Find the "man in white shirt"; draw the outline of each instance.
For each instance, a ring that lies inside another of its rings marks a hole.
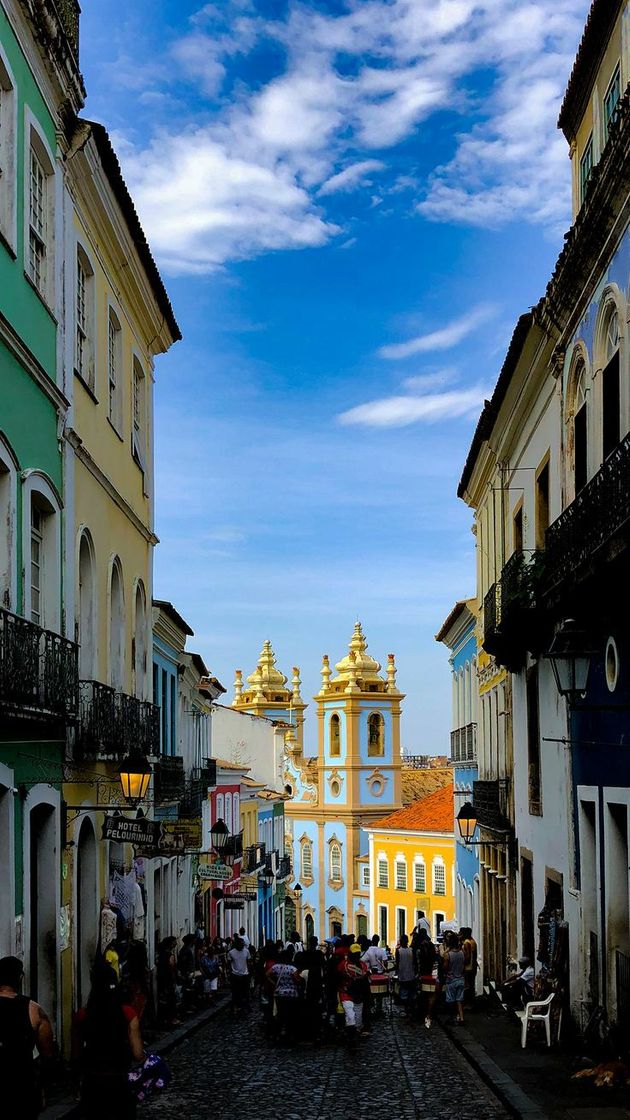
[[[375,934],[368,949],[366,950],[361,959],[369,966],[372,971],[381,973],[385,971],[385,963],[388,958],[387,951],[383,948],[379,948],[379,937]]]
[[[249,950],[250,946],[250,940],[246,933],[245,927],[241,927],[239,931],[239,936],[243,943],[245,948]]]
[[[418,912],[418,920],[414,928],[413,933],[418,933],[422,929],[424,928],[430,938],[431,932],[430,924],[427,918],[424,911],[420,910]]]
[[[227,956],[231,974],[230,976],[232,995],[232,1002],[233,1010],[236,1011],[249,1006],[250,986],[249,964],[250,954],[240,937],[235,937],[232,949],[228,952]]]

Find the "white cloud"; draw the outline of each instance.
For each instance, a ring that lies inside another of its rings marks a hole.
[[[263,19],[248,0],[227,0],[203,7],[190,21],[192,27],[147,68],[133,56],[119,62],[119,75],[129,89],[156,91],[183,77],[195,86],[200,97],[191,97],[188,115],[179,110],[144,147],[139,146],[124,166],[149,235],[164,266],[182,271],[206,271],[225,261],[275,249],[322,245],[337,231],[316,202],[361,185],[372,172],[385,172],[385,153],[416,132],[438,110],[460,113],[461,126],[451,158],[438,167],[397,169],[395,182],[415,191],[417,213],[431,220],[496,226],[517,218],[556,230],[569,215],[569,178],[563,140],[555,132],[555,115],[587,8],[587,0],[555,0],[552,10],[538,0],[360,0],[338,14],[325,13],[299,0],[289,6],[286,18]],[[235,70],[232,85],[225,80],[236,56],[244,56],[264,40],[274,40],[287,52],[282,70],[259,87]],[[213,100],[225,88],[231,91],[208,123],[202,98]],[[476,73],[484,74],[482,90],[475,90]]]
[[[381,161],[369,159],[351,164],[325,181],[318,191],[320,196],[353,190],[360,185],[370,186],[371,182],[369,175],[373,172],[382,170],[386,165]]]
[[[406,378],[403,382],[403,386],[409,391],[423,393],[427,390],[443,386],[453,381],[457,375],[457,370],[451,366],[437,371],[428,372]]]
[[[151,236],[152,245],[166,268],[172,272],[207,272],[217,268],[227,260],[244,258],[260,252],[283,248],[301,248],[321,245],[338,230],[316,211],[307,192],[298,185],[287,166],[268,167],[227,152],[213,137],[209,130],[201,129],[164,142],[158,137],[148,150],[125,159],[125,169],[133,185],[134,196]]]
[[[386,345],[380,348],[379,355],[384,358],[392,360],[400,360],[419,353],[427,353],[449,349],[455,346],[492,316],[495,312],[494,306],[489,304],[482,304],[474,308],[466,314],[429,333],[418,336],[405,342]]]
[[[449,418],[476,416],[486,393],[481,386],[471,388],[464,388],[441,393],[416,396],[399,395],[361,404],[342,413],[337,417],[339,423],[346,425],[359,425],[371,427],[385,428],[406,426],[421,421],[430,423]]]

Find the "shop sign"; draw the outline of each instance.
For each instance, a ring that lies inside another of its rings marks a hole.
[[[121,843],[129,843],[141,846],[148,849],[158,848],[162,830],[162,822],[150,820],[146,818],[131,818],[116,816],[109,816],[104,819],[102,830],[102,839],[115,841]]]
[[[198,869],[197,875],[200,880],[221,881],[228,881],[232,879],[233,875],[233,869],[225,864],[216,863],[214,864],[201,864]]]
[[[245,906],[244,900],[231,896],[227,896],[223,898],[224,910],[243,910]]]
[[[249,890],[244,890],[242,891],[234,891],[229,897],[241,900],[245,902],[255,902],[258,898],[257,892]]]
[[[199,852],[202,842],[202,827],[200,818],[181,818],[176,820],[163,821],[163,834],[160,844],[160,851],[178,852],[189,851]]]

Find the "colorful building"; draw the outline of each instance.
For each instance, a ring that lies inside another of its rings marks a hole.
[[[474,781],[478,778],[476,754],[478,699],[476,622],[476,600],[462,600],[456,603],[436,636],[436,640],[444,643],[451,652],[449,660],[452,674],[452,710],[451,755],[454,783],[454,812],[456,817],[463,805],[474,802]],[[456,860],[456,917],[460,925],[472,928],[477,940],[481,944],[479,893],[480,871],[477,845],[466,845],[455,824]]]
[[[70,993],[72,966],[69,957],[70,902],[65,893],[61,783],[78,705],[78,652],[74,642],[72,581],[68,566],[68,537],[72,524],[72,495],[66,486],[64,432],[70,408],[68,374],[61,359],[64,329],[62,168],[70,146],[66,121],[82,107],[84,92],[78,67],[77,4],[50,7],[45,18],[33,21],[27,4],[4,0],[0,5],[0,387],[0,852],[0,954],[17,953],[24,961],[27,990],[45,1006],[59,1036],[64,1025],[64,990]]]
[[[369,898],[370,932],[379,934],[383,942],[393,947],[404,933],[410,934],[418,920],[419,911],[423,910],[430,923],[433,936],[438,937],[441,922],[455,919],[455,854],[453,808],[453,784],[437,790],[425,798],[376,821],[368,827],[369,845]]]
[[[321,939],[344,930],[364,928],[367,923],[369,896],[362,878],[361,857],[367,855],[367,824],[401,805],[400,713],[403,696],[397,688],[394,655],[389,655],[386,676],[380,674],[381,665],[367,653],[367,643],[360,624],[356,624],[347,655],[337,664],[335,677],[326,654],[322,664],[322,686],[316,698],[319,740],[317,757],[304,756],[302,717],[305,706],[299,692],[299,673],[295,669],[292,690],[282,690],[286,678],[276,669],[272,647],[266,642],[257,670],[247,679],[253,688],[244,691],[241,672],[237,672],[235,707],[276,705],[264,710],[292,725],[286,736],[284,787],[289,798],[285,806],[285,853],[291,856],[293,874],[302,888],[302,898],[293,900],[305,930],[313,930]]]

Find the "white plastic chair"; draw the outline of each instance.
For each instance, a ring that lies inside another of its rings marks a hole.
[[[527,1042],[527,1032],[529,1023],[535,1021],[540,1021],[544,1022],[546,1035],[547,1047],[551,1048],[551,1008],[555,993],[552,993],[543,1000],[528,1002],[523,1011],[517,1011],[517,1014],[521,1020],[521,1042],[522,1048],[526,1048]],[[561,1017],[558,1026],[558,1034],[560,1030]]]

